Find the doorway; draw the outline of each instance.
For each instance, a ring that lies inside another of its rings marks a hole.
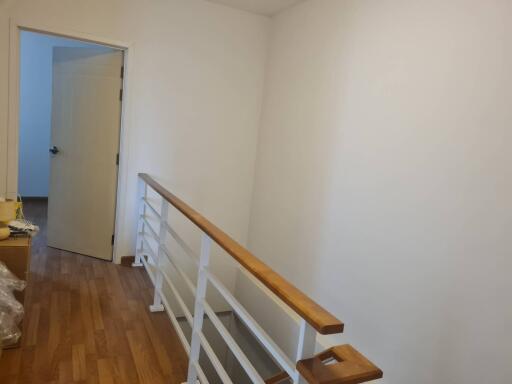
[[[112,260],[114,240],[118,175],[124,65],[124,50],[73,39],[29,31],[21,30],[20,35],[19,57],[20,63],[18,181],[18,193],[25,202],[27,207],[46,205],[47,216],[38,218],[48,222],[42,224],[47,230],[48,246],[105,260]]]

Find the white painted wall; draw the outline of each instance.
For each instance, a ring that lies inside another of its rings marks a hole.
[[[509,330],[512,323],[511,291],[512,153],[512,1],[448,0],[414,1],[406,0],[313,0],[282,13],[274,20],[266,85],[249,240],[249,248],[347,323],[343,341],[352,343],[385,371],[385,383],[503,384],[510,382],[512,346]],[[253,310],[271,326],[277,323],[276,312],[258,307]],[[237,289],[241,296],[248,297],[244,284]]]
[[[249,215],[260,108],[262,97],[267,38],[268,19],[201,0],[177,0],[144,2],[132,0],[52,1],[19,0],[4,3],[0,13],[0,151],[1,159],[0,168],[1,192],[6,189],[7,92],[9,27],[8,18],[12,17],[20,22],[131,43],[128,80],[124,151],[120,156],[129,171],[120,207],[119,255],[134,255],[136,209],[134,205],[138,171],[145,171],[151,174],[241,242],[245,242]]]
[[[49,155],[51,128],[52,83],[53,73],[52,65],[53,61],[53,48],[57,46],[78,47],[93,47],[94,45],[67,39],[25,31],[22,31],[20,42],[20,97],[19,148],[19,162],[18,193],[22,196],[48,196],[49,172],[50,168]]]
[[[311,0],[278,16],[273,22],[249,238],[249,248],[347,323],[344,340],[352,343],[385,370],[385,383],[507,383],[512,372],[509,363],[512,352],[507,331],[512,320],[508,294],[511,288],[509,228],[511,219],[510,142],[512,68],[510,2],[497,0],[408,1],[404,0]],[[127,114],[127,151],[123,155],[128,167],[126,199],[121,202],[121,246],[125,254],[133,253],[135,176],[141,169],[154,175],[239,240],[245,241],[252,185],[263,77],[268,20],[197,0],[170,0],[165,2],[109,1],[20,0],[0,3],[0,189],[6,188],[6,158],[8,17],[134,43]],[[276,323],[277,315],[256,303],[254,312],[271,326]],[[242,298],[253,295],[240,284],[238,292]]]

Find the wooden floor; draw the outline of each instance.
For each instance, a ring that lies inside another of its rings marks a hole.
[[[151,284],[144,270],[116,265],[88,257],[46,247],[46,204],[42,202],[26,202],[25,215],[41,227],[41,231],[33,242],[30,282],[27,291],[22,348],[5,351],[0,360],[0,384],[57,383],[79,383],[122,384],[141,383],[148,384],[185,382],[187,360],[185,353],[165,313],[153,314],[147,311],[152,297]]]

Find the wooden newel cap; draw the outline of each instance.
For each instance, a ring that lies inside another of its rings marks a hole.
[[[383,372],[350,345],[341,345],[329,349],[319,354],[312,358],[302,360],[297,363],[297,368],[300,373],[306,380],[309,384],[356,384],[378,379],[383,378]]]

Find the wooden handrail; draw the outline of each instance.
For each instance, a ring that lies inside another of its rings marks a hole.
[[[369,360],[350,345],[340,345],[331,348],[311,358],[299,361],[297,364],[297,368],[303,378],[310,384],[358,384],[379,379],[383,377],[383,372]]]
[[[334,316],[311,299],[264,263],[203,216],[165,188],[146,173],[140,173],[139,177],[148,185],[196,225],[239,263],[257,279],[262,283],[321,334],[334,334],[343,332],[344,324]]]

